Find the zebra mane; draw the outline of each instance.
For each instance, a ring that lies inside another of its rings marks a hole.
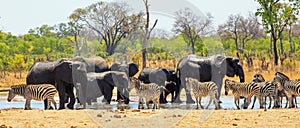
[[[289,81],[290,80],[289,77],[284,74],[280,72],[276,72],[275,75],[275,76],[279,76],[281,78]]]
[[[15,93],[18,94],[23,94],[27,85],[26,84],[22,84],[20,85],[14,85],[10,86],[10,90]]]

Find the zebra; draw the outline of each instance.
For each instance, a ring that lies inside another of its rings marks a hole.
[[[240,96],[245,96],[243,97],[247,98],[247,101],[243,108],[245,109],[248,108],[249,104],[251,103],[251,99],[253,95],[257,97],[259,97],[259,91],[260,87],[258,83],[250,82],[241,83],[231,80],[226,79],[225,82],[225,95],[228,95],[228,93],[231,89],[233,96],[234,94],[234,102],[238,110],[239,108],[240,110],[239,104],[239,100]],[[260,99],[258,99],[260,103]]]
[[[264,82],[265,80],[263,76],[264,75],[259,74],[255,74],[254,77],[255,78],[251,81],[257,83]],[[253,109],[256,101],[256,96],[254,96],[253,104],[251,108],[252,109]],[[245,97],[244,102],[245,105],[247,99]],[[269,96],[269,98],[270,98],[270,97]]]
[[[139,97],[139,104],[138,109],[142,108],[143,110],[143,98],[145,98],[145,101],[148,109],[150,108],[149,105],[149,101],[153,100],[153,109],[159,109],[160,104],[159,101],[160,95],[163,90],[161,89],[165,89],[166,91],[165,87],[157,85],[158,84],[152,83],[148,83],[146,84],[140,81],[139,79],[132,77],[130,81],[131,81],[131,86],[133,87],[129,87],[129,90],[135,89],[137,94]]]
[[[268,96],[270,101],[268,109],[272,108],[271,107],[272,99],[274,100],[274,104],[273,108],[277,107],[278,106],[278,87],[281,91],[283,89],[277,86],[279,85],[278,84],[272,81],[268,81],[266,82],[261,82],[259,83],[260,89],[259,93],[260,97],[260,108],[263,108],[263,98],[265,98],[264,103],[266,103],[266,99]],[[266,104],[264,108],[266,109]]]
[[[298,106],[294,104],[297,104],[296,96],[299,96],[300,94],[300,81],[294,81],[289,79],[289,77],[284,74],[280,72],[276,72],[275,74],[274,81],[277,81],[281,86],[282,84],[283,89],[282,89],[284,92],[288,100],[289,104],[289,108],[296,107]]]
[[[220,94],[218,94],[218,89],[217,85],[213,82],[200,82],[196,79],[188,77],[188,78],[185,79],[187,84],[187,93],[193,92],[196,100],[197,108],[198,110],[199,106],[198,104],[200,104],[200,106],[203,110],[204,107],[201,105],[201,101],[202,97],[207,96],[208,96],[209,94],[210,98],[209,102],[206,108],[207,110],[210,105],[213,99],[215,105],[215,109],[220,109],[220,105],[219,100],[215,97]]]
[[[15,85],[10,87],[7,100],[9,103],[16,95],[20,95],[23,96],[26,100],[25,106],[25,110],[31,110],[30,103],[32,99],[41,101],[46,99],[48,100],[48,104],[47,109],[51,108],[50,107],[50,102],[52,102],[55,108],[56,109],[57,109],[55,99],[54,101],[54,96],[57,92],[56,87],[50,84],[45,84],[29,85],[24,84],[20,85]]]

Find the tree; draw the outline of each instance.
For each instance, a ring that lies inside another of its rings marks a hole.
[[[250,14],[249,17],[245,18],[243,17],[238,14],[236,15],[230,15],[226,23],[218,26],[218,33],[221,38],[229,39],[233,39],[235,43],[235,45],[236,51],[241,52],[243,55],[244,51],[245,44],[248,40],[257,38],[262,36],[262,31],[258,22],[256,16]],[[240,44],[239,46],[239,42],[240,40]]]
[[[278,65],[277,41],[280,37],[282,40],[282,33],[287,26],[293,23],[297,20],[297,16],[299,13],[300,0],[279,1],[281,0],[254,0],[256,1],[260,4],[260,8],[258,8],[255,14],[261,17],[263,26],[266,30],[266,32],[271,34],[271,36],[273,43],[274,65]],[[283,49],[281,51],[283,54]]]
[[[238,36],[239,32],[237,31],[241,31],[238,28],[238,23],[242,17],[243,16],[237,15],[230,15],[228,18],[227,22],[225,24],[221,25],[219,25],[218,30],[218,34],[222,37],[230,38],[234,39],[235,44],[236,48],[236,51],[239,51]]]
[[[244,49],[245,45],[246,42],[251,39],[256,39],[263,36],[262,31],[260,28],[260,24],[259,26],[258,20],[256,16],[250,14],[248,18],[241,17],[238,23],[238,27],[240,30],[239,37],[240,35],[241,45],[241,52],[244,53]]]
[[[147,52],[146,48],[147,48],[150,36],[152,31],[156,25],[158,20],[156,19],[154,23],[154,24],[150,30],[149,29],[150,16],[149,11],[149,7],[148,0],[143,0],[144,4],[145,4],[146,14],[145,32],[144,39],[143,37],[142,52],[142,68],[143,70],[146,66],[146,59],[147,61],[146,56]]]
[[[109,2],[109,3],[100,1],[102,2],[100,2],[96,3],[89,6],[84,9],[80,8],[75,10],[69,17],[70,20],[77,24],[73,26],[81,26],[77,29],[79,32],[80,28],[85,26],[89,28],[95,32],[100,38],[99,42],[102,43],[102,39],[103,40],[106,46],[106,51],[108,55],[112,55],[113,54],[115,49],[121,40],[123,38],[130,34],[132,32],[136,31],[136,29],[139,29],[139,25],[142,17],[142,14],[133,14],[129,15],[128,12],[129,11],[128,7],[129,6],[124,3],[116,2]]]
[[[191,45],[192,50],[192,54],[196,54],[195,53],[194,47],[197,40],[201,39],[201,36],[209,34],[211,32],[212,20],[213,17],[209,14],[207,14],[207,17],[202,17],[198,16],[192,12],[192,10],[188,8],[185,8],[185,9],[175,12],[175,22],[173,30],[176,34],[182,34],[184,38],[185,41],[190,48]]]

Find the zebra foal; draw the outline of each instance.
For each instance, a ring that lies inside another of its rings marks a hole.
[[[234,94],[234,102],[238,110],[239,108],[240,110],[239,104],[239,100],[240,96],[245,96],[243,97],[247,98],[247,101],[243,108],[246,109],[247,109],[251,102],[251,99],[253,95],[257,97],[259,97],[259,91],[260,87],[258,83],[250,82],[251,83],[244,82],[246,83],[241,83],[231,80],[226,79],[225,82],[225,95],[228,95],[228,93],[231,89],[233,96]],[[258,99],[260,103],[260,98],[258,98]]]
[[[136,93],[139,97],[139,104],[138,108],[140,109],[142,106],[142,110],[144,108],[143,105],[143,98],[144,98],[148,109],[150,108],[149,105],[149,101],[153,100],[153,109],[159,109],[159,104],[160,106],[159,100],[161,92],[163,92],[163,89],[166,89],[162,86],[160,86],[154,83],[152,83],[146,84],[140,81],[139,79],[131,77],[131,86],[129,90],[133,89],[133,87],[136,91]]]
[[[54,99],[54,96],[57,92],[56,87],[50,84],[43,84],[31,85],[27,85],[23,84],[25,85],[19,85],[11,86],[9,90],[8,98],[7,99],[9,103],[16,95],[20,95],[24,97],[26,100],[25,106],[25,110],[31,110],[30,103],[32,99],[35,100],[41,101],[47,99],[48,99],[48,104],[47,109],[51,108],[50,107],[50,102],[52,102],[56,110],[57,108],[56,103]]]
[[[208,96],[209,94],[210,98],[209,102],[206,108],[207,110],[210,105],[212,101],[214,101],[215,107],[215,109],[220,109],[220,105],[219,100],[218,101],[216,97],[218,94],[218,89],[217,85],[213,82],[200,82],[196,79],[192,78],[186,78],[187,89],[188,93],[192,91],[194,94],[196,100],[197,108],[198,110],[199,106],[199,104],[202,109],[205,108],[201,105],[201,101],[202,97]]]

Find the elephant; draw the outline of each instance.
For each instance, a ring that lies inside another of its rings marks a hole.
[[[138,78],[141,81],[145,83],[155,83],[159,85],[164,86],[168,90],[164,90],[164,94],[163,92],[160,96],[160,104],[167,103],[167,102],[166,98],[168,94],[172,93],[172,100],[173,102],[176,96],[177,98],[177,94],[176,92],[174,97],[174,91],[178,92],[177,90],[179,89],[177,85],[178,85],[179,80],[175,73],[175,71],[171,69],[160,67],[162,68],[144,68],[141,72]]]
[[[84,63],[80,62],[76,62],[68,61],[66,59],[62,59],[54,62],[37,62],[31,66],[26,78],[26,83],[27,85],[32,84],[51,84],[55,86],[58,90],[60,102],[60,106],[59,109],[63,109],[65,108],[64,103],[65,105],[65,96],[66,94],[70,96],[71,100],[69,104],[68,103],[68,108],[73,109],[75,101],[73,89],[74,85],[84,91],[77,93],[81,95],[79,95],[79,99],[85,104],[86,96],[85,98],[86,89],[87,77],[86,66]],[[47,102],[48,101],[44,100],[45,108],[47,107]]]
[[[92,72],[87,74],[88,82],[86,91],[87,95],[86,96],[88,105],[89,104],[91,104],[91,99],[94,99],[99,97],[104,96],[104,101],[109,104],[110,104],[113,93],[114,86],[115,88],[116,86],[118,90],[122,95],[120,96],[125,96],[124,100],[125,104],[128,104],[129,102],[129,94],[128,87],[130,86],[130,82],[127,76],[124,72],[114,71],[105,71],[107,72],[97,73],[92,73]]]
[[[86,64],[87,72],[94,72],[98,73],[108,71],[109,69],[109,67],[105,59],[104,59],[100,57],[96,57],[86,58],[79,56],[77,56],[69,60],[73,61],[77,61],[82,62]]]
[[[206,57],[202,57],[194,55],[188,55],[179,60],[176,71],[177,76],[180,80],[180,89],[178,90],[178,94],[176,98],[175,102],[179,103],[183,102],[180,99],[180,93],[183,87],[185,89],[186,93],[186,102],[189,103],[195,103],[191,96],[190,92],[187,90],[186,85],[185,79],[189,77],[194,78],[202,82],[212,81],[216,83],[218,87],[218,92],[217,99],[221,102],[219,98],[220,98],[221,91],[223,79],[225,75],[229,77],[234,77],[235,75],[239,76],[240,80],[240,82],[244,82],[245,81],[244,72],[242,66],[239,62],[239,60],[240,59],[231,57],[218,54],[217,55]]]
[[[137,72],[138,74],[139,68],[139,67],[136,63],[123,61],[121,62],[117,62],[113,63],[111,67],[110,68],[111,71],[118,71],[125,72],[128,77],[129,80],[129,77],[133,77]],[[119,90],[117,93],[117,101],[121,100],[125,100],[121,97],[125,97],[121,95],[120,94]]]
[[[75,57],[70,59],[70,61],[76,62],[78,61],[83,63],[87,66],[86,67],[87,72],[95,72],[99,73],[101,72],[108,71],[109,69],[109,67],[106,61],[106,60],[101,57],[95,56],[96,57],[87,58],[79,56],[77,56]],[[69,102],[69,96],[67,93],[66,97],[65,102]],[[80,103],[80,99],[79,101],[77,97],[78,103]]]

